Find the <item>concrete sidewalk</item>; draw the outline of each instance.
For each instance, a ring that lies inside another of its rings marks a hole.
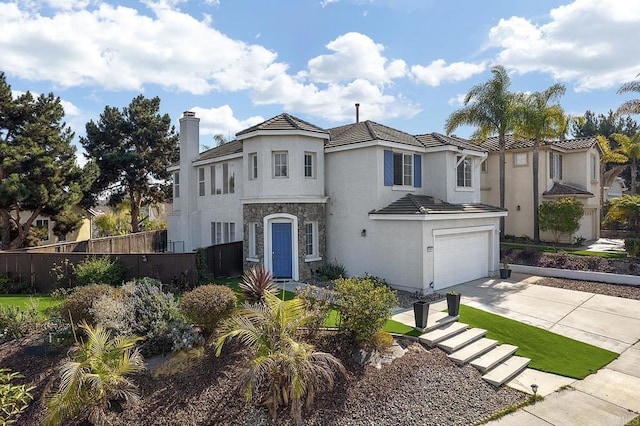
[[[451,288],[462,293],[462,303],[477,308],[549,330],[562,335],[619,353],[619,358],[596,373],[580,381],[528,370],[508,385],[527,391],[531,383],[544,384],[546,389],[566,385],[570,387],[558,392],[546,393],[544,401],[524,408],[494,423],[502,425],[624,425],[640,413],[640,301],[530,284],[536,277],[513,274],[512,280],[483,279],[470,282]]]

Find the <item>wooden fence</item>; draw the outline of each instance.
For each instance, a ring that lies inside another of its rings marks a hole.
[[[196,286],[197,279],[196,253],[177,253],[115,254],[53,253],[0,252],[0,272],[9,276],[31,284],[33,291],[40,293],[52,291],[54,280],[51,271],[55,263],[60,264],[67,258],[71,264],[77,264],[90,256],[106,255],[116,260],[126,268],[126,279],[148,276],[159,280],[164,283],[169,283],[175,280],[186,280],[189,286]]]
[[[167,230],[161,230],[159,231],[151,231],[145,232],[80,241],[25,248],[21,250],[22,252],[35,253],[127,253],[155,253],[167,251]]]
[[[208,269],[213,273],[216,278],[223,277],[227,277],[241,275],[243,271],[243,242],[241,241],[215,245],[205,248]]]

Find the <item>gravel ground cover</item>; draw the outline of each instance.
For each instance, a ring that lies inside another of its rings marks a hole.
[[[531,279],[526,282],[538,285],[568,289],[605,295],[640,300],[640,286],[625,285],[586,281],[565,279],[561,278],[542,277],[536,280]]]

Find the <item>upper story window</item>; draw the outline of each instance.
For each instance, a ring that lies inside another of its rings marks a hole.
[[[227,243],[235,241],[235,223],[231,222],[211,222],[211,244],[220,244]]]
[[[550,178],[556,180],[562,180],[562,154],[552,152],[550,153],[549,162]]]
[[[472,161],[469,157],[458,156],[456,157],[457,167],[457,187],[472,187]]]
[[[384,153],[384,185],[387,186],[421,187],[422,182],[421,165],[421,154],[410,154],[385,150]]]
[[[253,152],[255,153],[250,153],[248,156],[248,176],[249,180],[252,180],[257,179],[258,175],[258,160],[257,153]]]
[[[526,152],[523,152],[519,153],[514,153],[513,156],[513,161],[514,167],[520,167],[527,166],[528,164],[528,153]]]
[[[202,168],[198,168],[198,180],[199,196],[204,196],[205,194],[205,169],[201,167]]]
[[[590,159],[591,163],[590,162],[591,170],[591,180],[593,181],[597,181],[598,179],[598,164],[597,159],[595,155],[591,155]]]
[[[316,153],[312,152],[305,152],[304,157],[304,176],[307,178],[316,178]]]
[[[285,151],[278,152],[273,152],[273,177],[288,177],[288,153]]]
[[[211,166],[211,194],[220,194],[235,193],[235,168],[233,164],[229,163],[225,163]]]
[[[486,158],[482,161],[481,166],[481,172],[486,173],[488,172],[488,161]]]
[[[47,219],[37,219],[35,225],[36,228],[41,231],[40,237],[40,241],[47,241],[50,239],[49,230],[49,220]]]
[[[179,198],[180,196],[180,176],[179,172],[175,172],[173,176],[173,181],[174,185],[173,190],[174,188],[174,198]]]

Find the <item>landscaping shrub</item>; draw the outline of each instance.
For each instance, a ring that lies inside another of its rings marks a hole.
[[[633,258],[637,258],[640,257],[640,239],[638,238],[628,238],[624,240],[625,250],[626,251],[628,256]]]
[[[394,339],[392,335],[388,332],[384,330],[379,330],[372,335],[371,346],[377,350],[384,351],[391,347],[394,343]]]
[[[115,297],[111,294],[105,294],[96,299],[90,309],[90,313],[92,314],[96,324],[100,324],[104,329],[114,332],[115,335],[121,335],[125,336],[134,334],[133,328],[134,326],[133,317],[128,310],[128,306],[125,302],[123,297]]]
[[[74,265],[70,262],[67,257],[59,262],[54,262],[50,272],[49,272],[57,288],[57,289],[64,288],[72,288],[75,281]]]
[[[92,284],[75,288],[74,290],[59,307],[59,311],[60,317],[68,321],[70,315],[74,325],[84,320],[90,324],[95,324],[95,319],[91,311],[94,302],[104,295],[109,295],[111,296],[115,294],[115,289],[109,285],[103,284]]]
[[[12,278],[5,274],[0,274],[0,294],[26,294],[31,293],[31,285],[18,279]]]
[[[175,339],[185,339],[185,333],[189,332],[193,335],[186,340],[194,342],[201,342],[201,338],[194,329],[184,323],[178,303],[172,294],[162,292],[161,288],[162,284],[158,281],[150,278],[144,278],[131,281],[121,287],[127,314],[131,317],[133,332],[143,338],[141,349],[142,353],[146,356],[170,352],[184,347],[184,342]]]
[[[348,333],[360,344],[364,346],[370,345],[373,336],[378,330],[382,329],[386,321],[390,316],[392,308],[398,304],[396,293],[387,286],[378,284],[369,277],[363,278],[356,277],[346,279],[342,278],[338,279],[335,286],[336,300],[339,306],[340,318],[339,328]]]
[[[296,287],[296,297],[302,301],[306,312],[309,317],[306,323],[310,336],[317,332],[327,318],[332,307],[332,295],[330,291],[326,289],[312,286]]]
[[[6,425],[14,423],[19,415],[26,409],[33,398],[31,392],[35,387],[26,387],[26,385],[18,385],[10,383],[13,379],[22,378],[23,376],[17,372],[12,372],[8,369],[0,369],[0,425]]]
[[[220,321],[230,315],[235,308],[237,302],[237,298],[230,287],[210,284],[198,287],[184,294],[180,302],[180,308],[187,318],[203,327],[207,334],[211,334]]]
[[[38,313],[37,306],[31,306],[25,311],[16,306],[10,305],[0,305],[0,343],[20,338],[24,336],[34,329],[38,324]]]
[[[125,269],[117,260],[113,260],[107,256],[89,257],[77,265],[75,265],[73,269],[76,279],[76,284],[80,286],[90,284],[108,284],[114,286],[121,284],[124,277]]]
[[[319,271],[320,279],[324,281],[332,281],[345,276],[346,270],[344,265],[340,263],[336,262],[330,262],[324,264]]]
[[[239,284],[239,286],[245,299],[249,303],[260,303],[264,301],[265,295],[267,293],[275,294],[277,291],[277,286],[274,284],[272,274],[262,266],[258,266],[253,268],[248,269],[244,272],[242,280]]]

